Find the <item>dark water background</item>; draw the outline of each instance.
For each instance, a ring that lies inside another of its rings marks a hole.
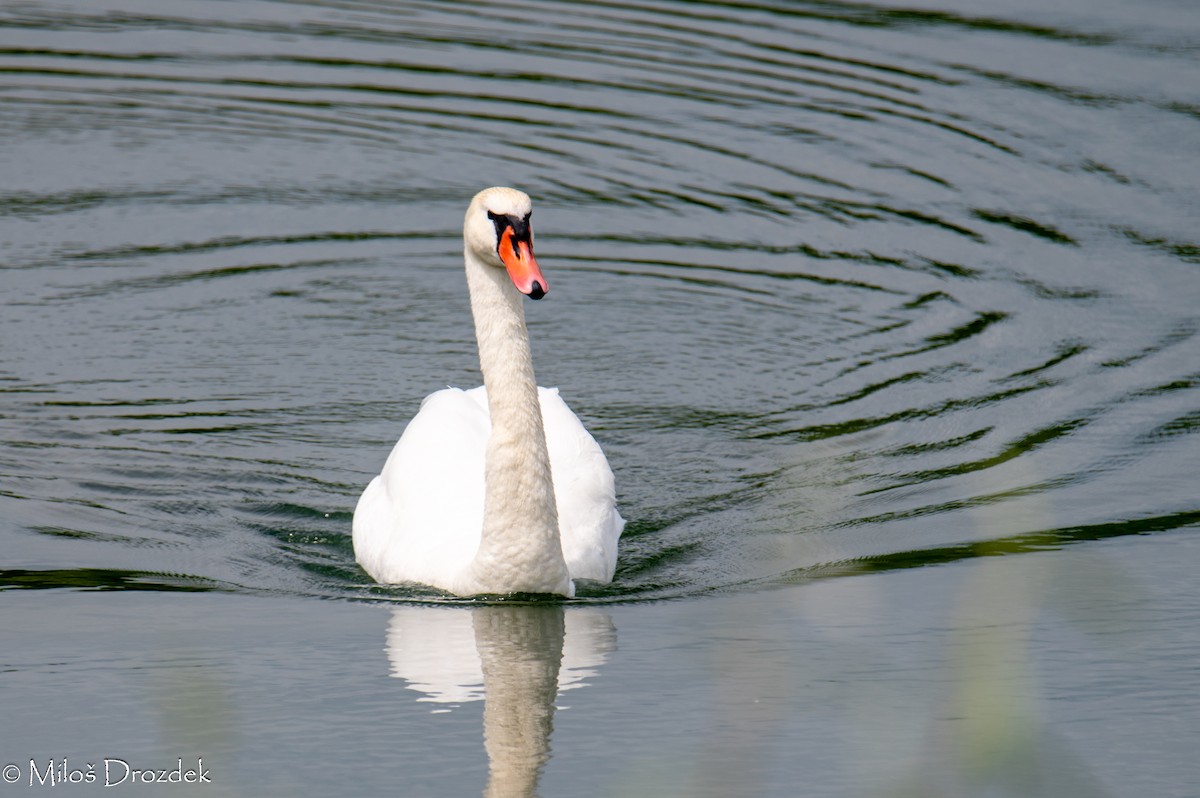
[[[1200,190],[1200,10],[1191,2],[968,3],[944,7],[849,3],[263,2],[83,0],[0,5],[0,571],[4,699],[0,764],[121,756],[155,767],[206,754],[224,793],[477,794],[499,759],[480,739],[479,666],[499,685],[508,642],[534,639],[563,682],[548,750],[521,753],[549,795],[1200,795],[1200,610],[1195,533],[1200,524]],[[355,500],[426,393],[479,382],[461,267],[461,212],[476,189],[511,183],[534,196],[539,257],[555,293],[528,310],[540,383],[558,386],[607,451],[628,521],[615,580],[551,617],[514,607],[519,632],[468,606],[413,605],[436,595],[373,585],[354,563],[348,530]],[[505,692],[512,706],[554,707],[545,691]]]

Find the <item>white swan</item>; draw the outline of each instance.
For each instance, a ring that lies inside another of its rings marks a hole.
[[[427,397],[393,449],[380,475],[373,479],[360,498],[353,519],[353,541],[357,561],[379,583],[420,583],[460,595],[527,593],[574,595],[574,579],[610,582],[615,567],[617,542],[625,523],[616,510],[613,474],[600,448],[555,390],[536,387],[521,295],[540,300],[548,288],[532,252],[531,201],[523,192],[496,186],[474,196],[464,221],[464,258],[484,386],[467,391],[448,387]]]

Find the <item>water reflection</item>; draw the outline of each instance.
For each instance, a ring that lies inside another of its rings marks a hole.
[[[417,606],[394,607],[385,643],[392,676],[405,680],[407,688],[423,694],[419,701],[436,703],[441,712],[470,701],[484,700],[483,733],[489,764],[489,780],[484,794],[490,798],[534,796],[543,767],[549,759],[556,699],[562,691],[585,686],[616,647],[616,629],[609,614],[594,609],[565,611],[560,604],[495,604],[470,609]]]
[[[1039,619],[1054,599],[1051,584],[1058,576],[1058,560],[1026,560],[1019,570],[993,559],[984,559],[969,572],[971,577],[958,593],[946,639],[945,688],[926,705],[927,716],[920,719],[919,743],[906,773],[901,772],[899,794],[937,796],[985,794],[990,791],[1012,795],[1076,795],[1102,798],[1111,795],[1091,771],[1091,764],[1077,752],[1068,735],[1057,734],[1048,721],[1051,712],[1039,695],[1042,688],[1033,639]]]

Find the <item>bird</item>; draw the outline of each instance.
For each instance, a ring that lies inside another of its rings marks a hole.
[[[610,583],[614,573],[619,539],[626,523],[616,508],[614,475],[599,445],[555,389],[536,385],[523,301],[543,299],[550,288],[533,253],[532,202],[524,191],[494,186],[475,194],[466,212],[463,231],[465,271],[484,385],[468,390],[450,387],[428,395],[394,446],[380,474],[370,481],[356,505],[351,530],[356,561],[377,583],[420,584],[459,596],[530,594],[574,596],[576,580]]]

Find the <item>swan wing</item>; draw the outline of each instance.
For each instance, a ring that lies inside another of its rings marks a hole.
[[[558,388],[538,388],[553,479],[563,552],[572,579],[587,579],[606,583],[612,580],[617,557],[617,544],[625,523],[616,509],[614,479],[611,469],[599,445],[559,395]]]
[[[486,390],[480,387],[467,391],[449,387],[427,397],[393,449],[380,475],[373,479],[358,501],[353,520],[353,541],[357,561],[378,583],[420,583],[457,593],[479,547],[483,518],[485,452],[490,429]],[[558,389],[538,388],[553,477],[563,553],[571,578],[611,582],[616,563],[617,543],[625,523],[616,509],[613,473],[598,444],[558,394]]]
[[[467,391],[450,387],[428,396],[395,445],[380,475],[374,478],[360,498],[353,517],[353,540],[357,561],[380,583],[415,582],[453,591],[457,579],[466,571],[478,549],[482,526],[484,494],[484,456],[490,425],[483,388]]]

